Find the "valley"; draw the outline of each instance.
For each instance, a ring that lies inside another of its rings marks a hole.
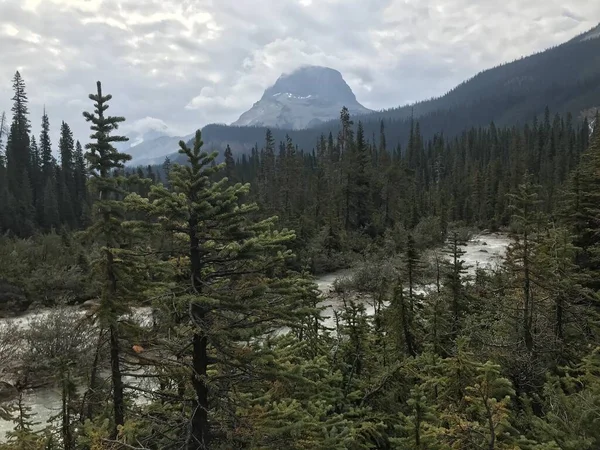
[[[465,244],[463,258],[468,270],[469,276],[475,276],[475,269],[491,270],[501,264],[510,240],[506,236],[497,234],[483,234],[475,236]],[[314,280],[323,299],[319,306],[324,308],[321,312],[321,326],[334,332],[336,327],[335,316],[343,311],[343,304],[334,290],[334,285],[337,280],[352,276],[352,269],[345,270],[320,276]],[[60,388],[54,387],[43,387],[30,390],[24,394],[24,404],[29,407],[37,422],[35,429],[40,430],[46,427],[49,420],[60,412],[61,398]],[[39,320],[47,320],[47,312],[42,311],[27,314],[13,319],[0,319],[0,336],[2,328],[16,326],[18,332],[27,332],[31,325]],[[148,307],[134,307],[132,312],[133,320],[141,326],[151,328],[152,324],[152,310]],[[374,309],[370,299],[360,297],[356,300],[364,303],[367,316],[371,318],[374,316]],[[13,423],[0,419],[0,436],[3,436],[13,428]],[[143,383],[146,388],[152,388],[152,384],[129,376],[125,381],[129,383]],[[77,306],[72,310],[81,316],[81,320],[85,320],[86,312]],[[108,383],[109,371],[105,370],[103,374],[104,383]],[[432,286],[422,286],[421,290],[426,296],[428,288],[432,290]],[[11,374],[3,373],[3,380],[10,379]],[[142,404],[146,401],[142,393],[139,400]],[[85,388],[79,387],[82,394]]]
[[[430,2],[375,2],[365,5],[289,0],[273,3],[184,2],[53,2],[38,0],[21,4],[0,1],[1,66],[11,71],[0,85],[0,138],[0,450],[481,450],[597,450],[600,436],[595,418],[600,407],[600,62],[599,5],[587,2],[529,4],[516,15],[512,4],[483,4],[468,0],[456,12]],[[439,84],[479,71],[442,96],[414,102]],[[392,108],[372,111],[385,100]]]

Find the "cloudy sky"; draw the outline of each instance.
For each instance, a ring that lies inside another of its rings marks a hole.
[[[27,84],[34,131],[37,135],[42,108],[45,104],[54,130],[62,119],[70,123],[78,138],[85,140],[89,134],[80,112],[91,107],[87,96],[95,87],[95,80],[102,80],[105,92],[113,93],[112,113],[127,116],[126,132],[143,131],[149,127],[163,127],[173,134],[185,134],[210,122],[230,123],[251,106],[282,72],[288,72],[303,64],[325,65],[340,70],[362,104],[376,110],[439,95],[481,70],[559,44],[597,25],[600,20],[600,2],[587,0],[176,0],[0,0],[0,111],[10,111],[11,79],[16,69],[20,70]]]

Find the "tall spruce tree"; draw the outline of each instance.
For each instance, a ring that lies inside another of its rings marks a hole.
[[[5,150],[5,143],[8,130],[7,131],[6,116],[4,111],[0,117],[0,230],[5,231],[8,227],[8,221],[7,216],[10,214],[9,209],[9,197],[7,180]]]
[[[30,162],[29,147],[29,139],[30,123],[28,117],[29,112],[27,105],[28,101],[25,90],[25,84],[18,70],[13,79],[13,85],[14,95],[12,99],[14,103],[11,109],[13,116],[7,143],[6,155],[9,172],[9,185],[13,194],[18,193],[21,181],[23,171],[28,171]]]
[[[78,226],[82,227],[87,225],[89,213],[87,181],[87,171],[86,162],[82,147],[79,141],[76,142],[74,157],[74,180],[73,182],[75,195],[73,199],[76,218]]]
[[[77,196],[75,186],[75,163],[74,159],[75,145],[72,132],[68,124],[63,121],[61,125],[61,130],[59,144],[59,149],[61,160],[58,183],[58,194],[59,210],[61,215],[61,219],[64,224],[74,227],[77,225],[76,214],[76,210]]]
[[[448,290],[451,298],[451,306],[450,308],[452,317],[451,324],[451,335],[452,339],[456,339],[461,328],[462,320],[468,309],[467,296],[465,286],[465,276],[467,272],[467,268],[463,259],[465,252],[461,247],[466,244],[459,236],[458,232],[452,232],[447,241],[445,252],[449,257],[447,275],[447,280],[445,286]]]
[[[31,185],[30,163],[31,159],[30,152],[30,123],[28,117],[27,96],[25,90],[25,82],[17,70],[13,79],[13,87],[14,93],[12,110],[13,116],[7,140],[6,149],[7,182],[10,195],[9,200],[12,204],[14,231],[22,235],[28,235],[33,229],[33,197]]]
[[[188,166],[173,165],[170,174],[171,192],[160,186],[153,187],[151,198],[166,230],[185,239],[187,263],[178,296],[184,304],[183,311],[188,313],[189,328],[178,328],[179,332],[190,330],[188,337],[191,347],[191,383],[195,399],[191,408],[190,430],[184,445],[190,450],[218,448],[216,441],[223,441],[224,437],[217,434],[217,428],[235,427],[241,420],[232,404],[244,400],[226,386],[236,383],[236,392],[244,392],[244,385],[261,378],[275,376],[268,362],[269,346],[259,344],[265,336],[283,326],[297,326],[301,296],[296,280],[287,276],[283,263],[290,254],[284,247],[295,237],[291,231],[275,231],[273,218],[257,222],[251,219],[258,207],[254,204],[242,204],[239,199],[249,193],[249,185],[227,185],[224,178],[214,183],[214,175],[225,167],[213,164],[216,154],[202,151],[201,133],[197,131],[193,148],[180,141],[180,153],[188,158]],[[220,442],[223,447],[231,448],[232,443]]]
[[[75,145],[72,132],[68,124],[63,121],[61,125],[61,130],[59,144],[59,149],[61,160],[61,170],[64,175],[68,185],[71,185],[74,172],[74,161]]]
[[[224,175],[227,177],[230,183],[234,183],[236,181],[235,176],[235,161],[233,157],[232,151],[228,143],[224,153],[225,161],[225,171]]]
[[[349,191],[349,200],[348,207],[350,211],[351,222],[355,229],[363,229],[370,225],[372,212],[371,199],[371,176],[370,171],[371,165],[368,145],[365,140],[363,124],[359,121],[356,134],[356,138],[352,152],[350,164],[349,179],[350,184]]]
[[[135,293],[136,286],[131,284],[131,264],[127,259],[128,251],[124,248],[129,242],[127,230],[123,226],[125,207],[121,199],[125,192],[121,186],[123,178],[119,176],[113,176],[112,172],[122,168],[125,162],[131,159],[131,156],[117,151],[112,143],[128,141],[127,137],[112,134],[126,118],[106,115],[112,95],[103,95],[101,81],[97,81],[97,93],[88,95],[94,103],[94,112],[83,112],[85,120],[91,123],[91,142],[86,145],[87,152],[85,156],[88,162],[91,176],[89,183],[94,197],[93,222],[86,232],[90,238],[101,247],[101,255],[95,263],[95,275],[101,286],[99,317],[101,326],[109,332],[113,412],[112,429],[112,438],[117,437],[118,427],[125,424],[125,408],[124,389],[120,358],[121,350],[119,316],[128,310],[128,302]]]
[[[43,218],[43,210],[44,180],[42,176],[40,152],[34,135],[32,136],[30,145],[31,161],[31,173],[32,185],[33,201],[36,212],[36,219],[38,224],[42,224]]]
[[[44,107],[42,119],[40,136],[39,140],[41,164],[42,171],[44,179],[44,184],[49,179],[54,178],[55,170],[54,158],[52,154],[49,119]]]
[[[265,137],[265,143],[263,163],[261,165],[261,171],[263,178],[264,204],[270,211],[276,207],[281,198],[281,193],[277,192],[276,187],[277,179],[275,149],[275,142],[271,130],[267,129]],[[279,176],[284,176],[284,169],[281,165],[279,168]],[[280,186],[281,188],[285,188],[285,186]]]
[[[524,177],[524,182],[518,186],[518,190],[514,194],[510,194],[511,203],[510,208],[513,213],[513,231],[512,235],[515,241],[509,250],[508,264],[514,267],[515,273],[519,274],[519,283],[522,294],[521,331],[523,341],[528,352],[533,352],[535,344],[534,313],[536,299],[533,294],[534,290],[532,269],[536,235],[539,231],[541,217],[540,212],[539,186],[532,183],[530,174],[526,173]]]
[[[0,116],[0,162],[3,166],[5,163],[5,153],[4,155],[5,147],[5,143],[8,132],[6,115],[4,111]]]
[[[581,157],[581,161],[574,171],[570,178],[565,214],[566,221],[570,226],[575,236],[574,243],[580,249],[576,258],[578,264],[584,272],[586,277],[585,284],[596,291],[600,291],[600,125],[596,125],[592,135],[589,148]]]

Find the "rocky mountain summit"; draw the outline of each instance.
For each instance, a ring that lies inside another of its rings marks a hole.
[[[330,68],[318,66],[304,66],[289,74],[282,74],[271,88],[266,89],[261,99],[253,105],[251,109],[242,114],[238,120],[231,125],[236,126],[262,126],[278,128],[298,129],[309,128],[338,117],[342,107],[346,106],[352,115],[368,114],[372,111],[361,105],[339,71]]]

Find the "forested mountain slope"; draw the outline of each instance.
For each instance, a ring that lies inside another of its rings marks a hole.
[[[556,111],[576,113],[592,106],[600,106],[600,87],[597,82],[600,71],[600,37],[585,39],[586,34],[554,48],[484,71],[459,85],[442,97],[380,112],[374,116],[380,119],[400,119],[410,117],[412,112],[416,117],[442,110],[446,110],[468,105],[482,113],[486,113],[486,105],[494,106],[498,99],[505,98],[511,99],[503,108],[493,111],[496,122],[503,124],[530,119],[532,114],[539,113],[547,106]]]
[[[600,127],[549,111],[539,120],[516,126],[488,126],[465,129],[457,138],[424,138],[415,119],[402,152],[390,145],[384,121],[374,137],[366,135],[362,122],[352,123],[348,109],[341,109],[339,135],[321,135],[315,152],[302,150],[290,137],[279,147],[269,131],[251,153],[236,160],[227,148],[223,165],[214,164],[216,154],[203,151],[202,133],[197,132],[192,146],[180,145],[186,165],[164,165],[163,174],[124,167],[130,156],[112,146],[127,139],[116,132],[126,118],[104,114],[111,100],[98,81],[85,118],[94,132],[84,154],[66,123],[61,123],[60,164],[51,157],[50,120],[44,113],[38,147],[31,132],[24,79],[15,73],[13,114],[0,161],[0,309],[9,313],[45,307],[44,316],[19,327],[22,318],[0,324],[0,359],[5,380],[0,383],[0,419],[14,424],[0,450],[167,449],[207,450],[252,449],[453,450],[598,450],[600,439],[596,418],[600,396],[600,210]],[[507,232],[511,242],[500,265],[489,270],[466,263],[464,243],[476,228]],[[43,425],[24,396],[44,385],[61,395],[51,419]],[[334,283],[332,295],[324,298],[309,275],[355,266],[348,276]],[[322,314],[333,301],[340,307],[334,314]],[[85,301],[86,311],[64,306]],[[138,320],[141,305],[148,320]]]
[[[581,119],[583,114],[600,106],[600,40],[596,32],[591,31],[559,46],[485,71],[462,83],[442,97],[354,118],[362,120],[366,137],[377,134],[381,120],[385,121],[388,134],[388,145],[394,146],[407,141],[409,134],[411,116],[418,118],[424,138],[431,137],[435,133],[442,132],[447,136],[454,136],[469,127],[487,125],[493,121],[499,125],[522,124],[543,113],[546,107],[559,114],[571,113],[575,119]],[[232,127],[221,125],[210,125],[203,128],[204,138],[209,147],[222,148],[228,143],[235,152],[248,151],[256,143],[263,139],[266,129],[258,127]],[[339,133],[338,122],[334,121],[306,130],[273,130],[276,141],[284,140],[286,133],[303,149],[313,148],[320,134]]]

